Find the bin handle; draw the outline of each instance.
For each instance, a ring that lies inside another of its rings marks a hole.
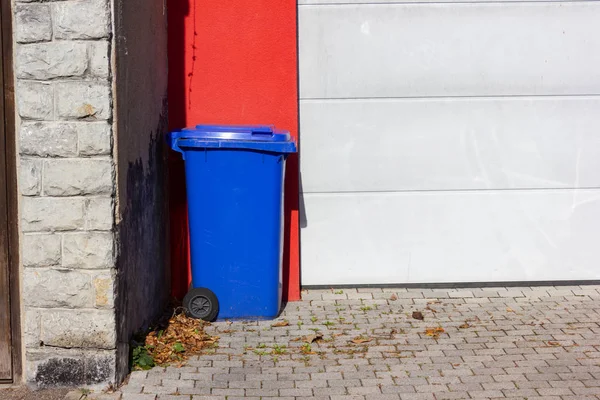
[[[253,135],[256,134],[268,134],[272,135],[273,133],[273,126],[271,125],[265,125],[261,126],[252,126],[251,132]]]
[[[254,130],[254,129],[250,132],[252,136],[262,136],[273,137],[274,134],[272,129],[264,130]]]
[[[168,143],[172,150],[176,151],[181,153],[184,160],[185,160],[185,154],[183,150],[179,147],[179,140],[183,135],[184,131],[176,131],[174,132],[170,132],[167,136]]]

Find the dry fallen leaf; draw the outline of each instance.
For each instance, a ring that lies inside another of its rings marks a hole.
[[[289,340],[292,342],[296,342],[301,340],[301,338],[299,337],[297,337]]]
[[[413,311],[412,316],[413,319],[422,320],[424,320],[424,316],[423,316],[422,312],[418,311]]]
[[[548,343],[547,341],[548,345],[553,346],[560,346],[560,343],[555,341],[548,341]]]
[[[426,306],[426,310],[428,310],[434,313],[437,313],[437,310],[432,308],[428,305]]]
[[[458,327],[461,329],[466,329],[472,327],[466,322],[464,323]]]
[[[302,353],[306,355],[317,354],[316,352],[312,350],[312,349],[309,343],[302,345],[300,349]]]
[[[284,321],[279,321],[271,325],[273,327],[282,327],[289,326],[289,322],[286,320],[282,320]]]
[[[440,334],[445,332],[445,330],[441,327],[437,327],[435,328],[426,328],[425,333],[426,335],[434,338],[438,338],[440,335]]]
[[[358,336],[352,340],[352,343],[356,344],[360,344],[370,342],[372,341],[372,338]]]
[[[509,312],[515,313],[513,312],[515,312],[512,308],[508,307],[507,307],[506,311]]]
[[[315,341],[323,338],[323,335],[319,333],[315,334],[304,336],[302,340],[306,343],[311,343],[315,342]]]
[[[391,302],[392,301],[396,301],[398,298],[396,294],[392,294],[390,297]]]

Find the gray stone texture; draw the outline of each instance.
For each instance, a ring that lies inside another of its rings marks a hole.
[[[67,1],[54,3],[52,12],[53,20],[54,35],[55,39],[96,39],[109,37],[110,29],[110,14],[108,1],[104,0],[77,0],[75,1]]]
[[[24,232],[70,231],[73,230],[80,230],[84,228],[84,204],[85,200],[82,198],[61,198],[39,197],[22,197],[21,202],[22,223],[21,227]],[[25,253],[28,250],[24,249]]]
[[[39,196],[41,189],[41,178],[42,164],[41,160],[21,159],[20,164],[19,177],[20,175],[20,190],[22,195],[27,196]]]
[[[79,123],[75,125],[76,129],[78,133],[79,153],[82,156],[109,155],[111,151],[111,128],[109,124],[105,122],[91,123]]]
[[[24,44],[17,47],[16,57],[19,62],[16,69],[17,78],[43,80],[64,77],[82,76],[87,68],[87,44],[80,42],[63,41],[65,42],[54,42],[30,44]]]
[[[91,307],[93,303],[93,296],[91,278],[89,273],[82,272],[71,270],[61,270],[41,268],[25,268],[23,275],[23,302],[26,306],[52,308],[76,308]]]
[[[52,27],[50,11],[50,6],[43,4],[32,4],[22,5],[15,6],[15,24],[14,39],[19,43],[26,43],[48,41],[52,39]]]
[[[89,66],[91,74],[98,77],[107,78],[109,75],[109,64],[108,60],[109,52],[109,42],[103,40],[101,41],[97,41],[91,42],[88,49],[89,55],[90,64]]]
[[[64,309],[42,314],[41,319],[41,339],[45,345],[67,348],[83,348],[114,349],[116,345],[116,337],[115,318],[113,310],[84,310]]]
[[[24,313],[23,333],[24,343],[25,347],[38,347],[40,344],[41,322],[41,313],[40,311],[30,307],[27,307]]]
[[[104,386],[115,377],[115,350],[87,349],[77,348],[65,349],[43,345],[26,349],[25,356],[27,360],[25,375],[33,378],[30,382],[39,387],[68,386],[74,387],[91,386]]]
[[[15,95],[19,118],[18,130],[20,162],[19,177],[22,239],[21,243],[23,310],[23,333],[25,345],[25,377],[28,382],[41,387],[58,385],[81,386],[116,382],[115,255],[115,214],[116,170],[112,154],[112,100],[110,46],[111,34],[111,9],[108,0],[29,1],[19,0],[14,6],[14,33]]]
[[[77,155],[77,132],[73,123],[57,122],[45,122],[38,121],[34,122],[23,122],[21,127],[20,142],[20,153],[23,155],[28,155],[46,157],[71,157]]]
[[[55,159],[44,162],[43,176],[44,188],[44,195],[49,196],[68,196],[91,195],[112,195],[113,191],[113,172],[112,161],[109,159]]]
[[[91,231],[110,231],[113,227],[113,216],[114,200],[110,197],[93,197],[85,200],[84,205],[84,209],[85,229]]]
[[[62,239],[60,235],[56,234],[26,234],[21,237],[22,247],[28,250],[23,254],[22,263],[24,267],[45,267],[59,265],[61,264],[61,243]]]
[[[63,235],[63,258],[62,263],[63,267],[72,268],[95,269],[102,269],[114,267],[113,252],[113,235],[109,232],[86,232],[84,233],[69,233]]]
[[[107,120],[111,115],[111,108],[110,87],[108,83],[88,82],[69,82],[56,83],[56,108],[59,117],[67,119]]]
[[[48,120],[52,120],[54,116],[54,92],[53,85],[48,83],[34,82],[17,80],[16,85],[16,98],[17,110],[21,118],[25,119]]]

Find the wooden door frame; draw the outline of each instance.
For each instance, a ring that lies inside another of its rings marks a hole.
[[[17,168],[17,159],[15,113],[15,98],[13,68],[13,41],[11,0],[0,0],[2,70],[3,74],[2,80],[3,84],[2,92],[4,107],[4,120],[0,122],[4,124],[6,165],[6,175],[5,179],[6,185],[8,213],[7,218],[8,225],[9,283],[11,323],[12,370],[12,383],[20,383],[22,379],[22,357],[20,291],[20,275],[19,246],[18,242],[19,234]]]

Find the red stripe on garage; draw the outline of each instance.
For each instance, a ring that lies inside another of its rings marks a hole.
[[[298,113],[296,0],[256,0],[234,1],[210,0],[168,0],[169,40],[169,120],[171,129],[203,123],[228,124],[273,124],[289,131],[297,138]],[[189,257],[187,233],[186,208],[182,162],[172,155],[170,159],[172,278],[172,289],[175,296],[181,298],[187,290],[189,279]],[[300,299],[298,200],[298,159],[296,155],[288,161],[286,179],[284,274],[284,299],[295,300]]]

